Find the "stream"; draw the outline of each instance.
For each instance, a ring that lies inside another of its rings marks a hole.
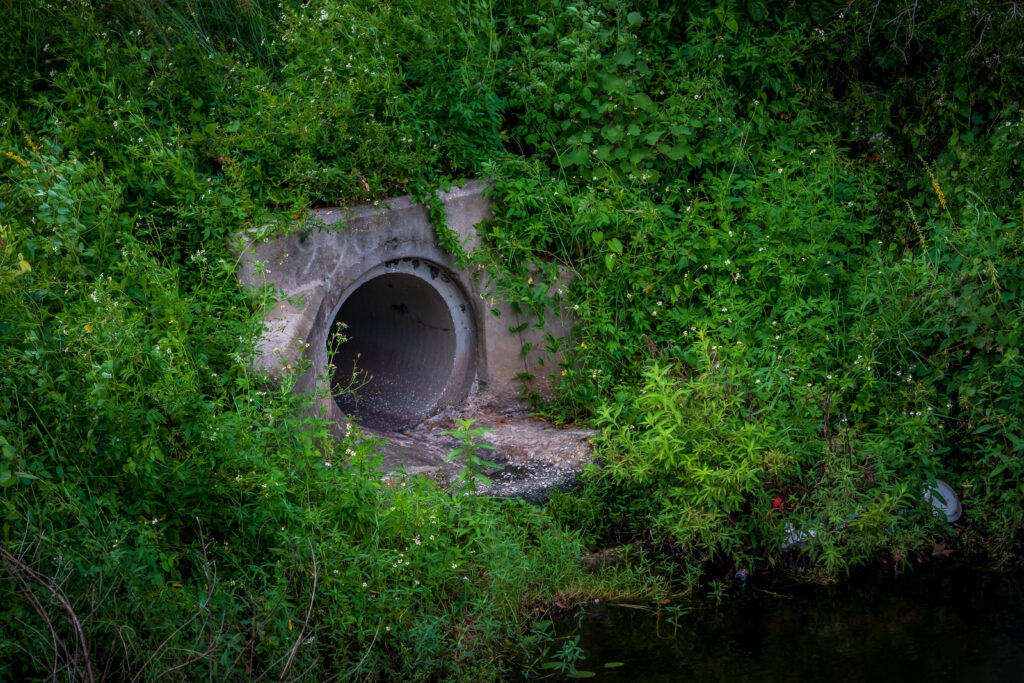
[[[833,586],[799,584],[760,587],[755,579],[745,589],[732,588],[719,604],[711,599],[685,608],[676,616],[635,606],[593,604],[577,626],[575,621],[558,625],[561,635],[577,635],[586,658],[576,666],[601,681],[719,681],[732,683],[794,681],[864,682],[899,681],[1024,681],[1024,573],[993,573],[947,563],[893,577],[892,573],[848,580]]]

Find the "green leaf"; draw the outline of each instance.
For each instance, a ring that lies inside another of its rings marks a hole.
[[[588,678],[592,678],[596,676],[594,672],[583,670],[579,670],[567,674],[567,678],[578,679]]]
[[[465,448],[458,448],[450,451],[446,454],[445,459],[446,462],[450,462],[451,460],[456,459],[467,449]]]
[[[564,164],[571,165],[581,166],[587,163],[587,149],[580,147],[571,151],[562,157]]]
[[[623,250],[623,246],[620,240],[616,238],[613,238],[608,241],[608,246],[611,251],[617,254],[622,254]]]
[[[234,133],[239,131],[241,128],[241,120],[234,120],[225,127],[226,131]]]
[[[619,668],[625,665],[623,662],[609,662],[602,665],[607,669]]]
[[[807,11],[812,21],[820,27],[823,27],[831,21],[835,15],[836,11],[833,6],[828,2],[819,2],[811,4]]]
[[[665,131],[663,130],[658,130],[647,134],[644,138],[644,141],[649,145],[656,145],[658,141]]]
[[[613,58],[614,63],[620,66],[630,66],[635,62],[636,56],[634,50],[623,50],[615,55],[614,60]]]
[[[725,18],[725,25],[730,31],[734,33],[738,31],[738,25],[736,20],[734,16],[730,15]]]
[[[645,149],[641,148],[635,148],[630,151],[629,158],[630,162],[635,165],[643,161],[649,157],[649,155]]]
[[[0,470],[0,487],[8,487],[14,484],[16,480],[13,476],[10,470]]]
[[[595,231],[591,233],[591,237],[595,244],[598,245],[604,240],[604,233],[601,231]]]
[[[631,28],[637,28],[642,24],[643,20],[643,16],[638,12],[634,11],[627,14],[627,20]]]
[[[614,267],[614,254],[610,253],[605,255],[605,264],[608,271],[612,271]]]
[[[658,149],[670,159],[674,161],[679,161],[685,157],[689,149],[688,145],[684,144],[678,144],[671,147],[667,145],[661,145]]]
[[[631,98],[634,106],[646,111],[652,111],[656,108],[653,101],[646,93],[637,93]]]
[[[629,81],[623,77],[609,74],[608,74],[603,77],[605,90],[609,92],[619,92],[624,93],[629,85]]]
[[[613,143],[622,139],[623,135],[623,129],[619,126],[611,125],[607,125],[601,131],[606,140]]]

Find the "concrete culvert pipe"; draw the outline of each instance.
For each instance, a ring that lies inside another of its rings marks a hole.
[[[334,367],[332,382],[336,402],[344,413],[357,415],[366,426],[383,430],[401,429],[463,399],[472,384],[476,350],[473,319],[464,295],[453,277],[437,264],[421,259],[406,258],[378,265],[359,278],[343,296],[330,330],[345,337],[328,335],[328,348]]]

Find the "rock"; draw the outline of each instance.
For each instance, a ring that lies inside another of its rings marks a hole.
[[[618,547],[605,549],[591,553],[585,554],[580,557],[580,563],[585,567],[589,569],[598,569],[604,567],[613,567],[618,566],[623,563],[631,552],[636,552],[638,548],[634,545],[627,545]]]

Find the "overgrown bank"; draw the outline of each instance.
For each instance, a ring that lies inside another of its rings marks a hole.
[[[473,677],[496,676],[513,664],[494,647],[536,658],[547,643],[529,624],[530,610],[556,595],[664,595],[668,589],[641,569],[587,575],[575,560],[591,543],[635,541],[676,554],[694,582],[709,565],[780,563],[788,528],[816,530],[802,560],[832,573],[887,553],[906,560],[926,542],[952,537],[998,561],[1014,551],[1022,513],[1021,216],[1021,20],[1003,5],[930,3],[929,13],[846,4],[700,3],[682,11],[672,3],[379,3],[266,4],[220,0],[203,3],[14,3],[1,18],[7,41],[1,117],[0,404],[5,676],[42,675],[57,661],[76,677],[146,678],[171,670],[206,675]],[[550,342],[567,350],[559,396],[545,409],[553,417],[596,421],[602,464],[579,497],[562,497],[546,510],[446,495],[423,483],[382,486],[367,441],[330,442],[322,425],[303,420],[287,387],[270,386],[248,364],[265,301],[238,290],[225,238],[248,225],[288,225],[311,203],[364,203],[468,174],[493,178],[499,215],[485,230],[501,294],[548,315],[556,265],[577,275],[564,297],[578,319],[576,339]],[[954,530],[930,516],[918,492],[937,476],[960,490],[969,518]]]

